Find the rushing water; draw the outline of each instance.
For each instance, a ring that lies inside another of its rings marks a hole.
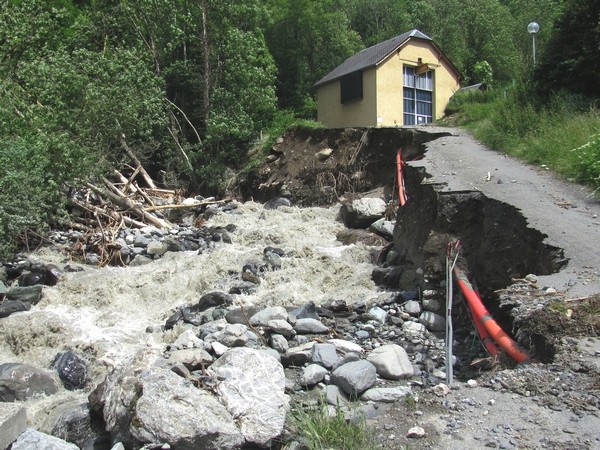
[[[86,268],[85,272],[66,273],[57,286],[44,288],[42,301],[30,311],[16,314],[0,320],[0,362],[21,362],[48,369],[58,351],[72,350],[85,356],[90,362],[90,381],[88,390],[71,392],[63,390],[48,399],[35,399],[27,402],[29,418],[32,425],[45,432],[43,421],[55,406],[71,399],[85,401],[88,394],[112,368],[129,355],[144,347],[153,346],[160,348],[175,339],[182,326],[166,333],[160,328],[177,306],[195,302],[205,293],[217,290],[226,291],[240,281],[242,266],[249,260],[262,260],[263,249],[269,245],[285,250],[281,270],[265,272],[256,293],[235,296],[236,302],[243,305],[299,305],[311,301],[319,304],[328,299],[345,300],[348,304],[368,300],[375,301],[386,293],[379,292],[371,279],[375,249],[360,244],[345,246],[336,240],[336,234],[345,228],[337,219],[339,207],[323,208],[281,207],[275,210],[265,210],[261,204],[249,202],[228,213],[221,213],[208,220],[206,226],[235,224],[237,228],[232,234],[233,244],[218,243],[215,249],[199,255],[194,252],[168,253],[161,259],[144,266],[120,268]],[[57,255],[38,256],[47,263]]]

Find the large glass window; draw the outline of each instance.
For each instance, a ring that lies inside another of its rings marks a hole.
[[[415,67],[404,66],[403,71],[403,82],[404,86],[403,91],[404,121],[404,125],[415,125],[428,123],[432,123],[433,111],[433,72],[429,70],[421,74],[416,74]]]

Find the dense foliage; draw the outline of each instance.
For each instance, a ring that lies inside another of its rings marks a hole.
[[[68,189],[121,163],[128,145],[154,174],[160,169],[171,187],[185,187],[205,193],[219,193],[227,167],[239,169],[250,142],[284,115],[308,119],[315,117],[314,83],[356,51],[416,27],[433,38],[463,74],[463,85],[482,81],[499,86],[528,77],[531,71],[531,38],[526,31],[527,24],[534,19],[542,26],[536,37],[541,61],[535,79],[549,102],[549,91],[572,88],[575,92],[598,97],[598,4],[582,0],[329,0],[93,0],[0,0],[0,164],[0,252],[9,252],[14,239],[29,230],[42,230],[61,217]],[[539,108],[539,104],[527,101],[524,108]]]

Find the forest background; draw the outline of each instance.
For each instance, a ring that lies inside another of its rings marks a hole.
[[[29,232],[42,232],[66,218],[67,192],[125,162],[130,148],[165,186],[206,194],[221,194],[228,175],[249,164],[246,158],[249,146],[261,136],[274,136],[290,125],[316,119],[313,84],[355,52],[415,28],[430,36],[461,71],[463,86],[485,81],[491,89],[486,93],[454,100],[450,107],[460,121],[493,146],[503,150],[531,148],[523,139],[540,139],[540,129],[586,119],[572,136],[556,146],[556,154],[580,147],[577,167],[565,174],[600,188],[600,153],[599,122],[595,102],[600,96],[600,4],[584,0],[291,0],[0,0],[0,255],[8,256]],[[526,27],[533,20],[541,26],[536,37],[538,64],[532,64],[532,37]],[[531,160],[544,162],[548,152],[545,142]]]

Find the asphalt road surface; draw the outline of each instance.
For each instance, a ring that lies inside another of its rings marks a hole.
[[[432,178],[427,181],[446,184],[443,190],[455,191],[466,190],[476,190],[491,198],[513,205],[520,210],[530,226],[547,235],[546,243],[563,249],[569,263],[560,273],[539,277],[540,283],[564,292],[570,297],[587,296],[600,292],[600,196],[594,197],[591,190],[580,185],[564,181],[544,167],[532,166],[481,145],[466,131],[455,128],[426,127],[436,132],[442,131],[451,132],[451,136],[443,137],[428,143],[424,159],[409,163],[414,166],[423,165]]]

